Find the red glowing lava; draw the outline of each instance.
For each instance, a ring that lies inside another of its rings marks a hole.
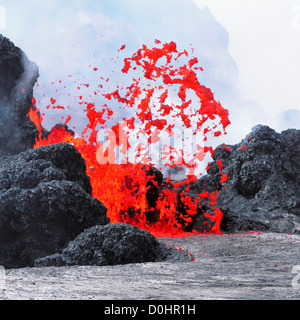
[[[197,206],[201,199],[208,199],[215,212],[203,214],[213,222],[209,232],[220,233],[220,225],[222,218],[222,213],[215,205],[217,193],[201,192],[194,201],[183,190],[178,196],[177,189],[185,184],[188,192],[190,182],[198,180],[194,173],[197,168],[197,162],[202,161],[205,154],[214,152],[211,147],[198,145],[189,157],[185,157],[183,147],[165,145],[159,159],[166,166],[173,167],[180,165],[189,169],[186,181],[174,182],[168,177],[166,182],[173,188],[164,188],[158,185],[153,176],[145,173],[155,164],[149,151],[154,144],[159,142],[163,132],[168,137],[175,137],[178,124],[182,130],[190,130],[191,138],[201,133],[204,142],[209,131],[215,136],[220,135],[230,123],[227,112],[215,98],[211,90],[198,82],[197,72],[204,70],[197,66],[198,58],[189,59],[187,50],[179,52],[176,43],[172,42],[163,44],[156,39],[157,47],[149,48],[145,45],[129,58],[125,58],[122,73],[131,79],[130,85],[125,88],[116,87],[112,92],[104,92],[105,82],[110,82],[108,78],[98,85],[98,90],[93,93],[105,98],[107,102],[101,106],[88,102],[81,95],[79,105],[84,108],[88,122],[80,137],[76,137],[74,133],[65,127],[72,119],[69,114],[63,125],[54,126],[47,138],[42,135],[42,120],[33,100],[33,106],[28,115],[35,124],[40,133],[35,145],[36,148],[45,145],[63,142],[73,144],[85,160],[93,191],[93,196],[100,200],[107,208],[107,214],[112,223],[121,222],[135,225],[152,233],[157,236],[183,236],[188,234],[183,231],[198,213]],[[130,117],[123,118],[121,122],[109,127],[107,123],[116,110],[108,105],[110,101],[119,108],[132,112]],[[154,206],[149,204],[146,192],[155,184],[159,193]],[[52,97],[46,109],[66,109],[62,106],[56,105],[56,100]],[[106,143],[99,142],[99,131],[106,129]],[[133,136],[138,140],[142,135],[145,139],[132,146],[130,140]],[[222,173],[222,162],[218,162],[222,177],[220,183],[226,182],[227,176]],[[187,214],[181,214],[178,209],[179,198]],[[129,159],[128,152],[134,147],[134,159]],[[207,126],[208,121],[219,122],[212,127]],[[188,59],[185,63],[180,62],[183,58]],[[125,51],[125,44],[119,51]],[[117,157],[116,147],[120,149]],[[132,72],[138,75],[131,77]],[[83,84],[87,89],[90,85]],[[95,73],[99,69],[94,67]]]

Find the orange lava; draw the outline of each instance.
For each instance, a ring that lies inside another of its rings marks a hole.
[[[178,195],[176,191],[181,186],[187,184],[187,192],[190,183],[197,180],[194,172],[196,165],[196,160],[201,158],[201,153],[212,153],[212,148],[197,146],[197,150],[190,160],[180,157],[181,164],[190,170],[185,181],[173,182],[169,176],[166,183],[172,184],[173,188],[169,189],[160,188],[159,195],[155,207],[149,207],[146,195],[151,183],[156,184],[153,178],[145,173],[152,165],[151,161],[145,162],[132,162],[124,161],[119,164],[114,150],[118,146],[125,157],[130,147],[128,132],[142,132],[147,138],[148,146],[158,141],[158,134],[164,131],[170,136],[174,135],[174,123],[169,119],[177,119],[185,129],[192,128],[194,135],[202,129],[205,141],[207,133],[212,132],[214,136],[219,136],[230,123],[227,110],[221,106],[220,102],[216,101],[212,92],[198,81],[197,71],[203,72],[203,68],[197,66],[198,58],[188,58],[189,54],[186,50],[179,52],[175,42],[162,44],[156,39],[156,47],[150,49],[145,45],[130,57],[124,59],[124,65],[121,72],[125,75],[138,70],[138,77],[132,78],[131,83],[125,90],[118,87],[112,92],[102,92],[103,84],[99,85],[100,90],[93,94],[103,96],[108,102],[114,102],[125,110],[131,110],[136,115],[124,118],[122,122],[108,128],[107,121],[114,113],[114,109],[109,107],[105,104],[97,107],[93,102],[84,102],[83,96],[80,96],[80,106],[84,106],[88,122],[80,137],[76,137],[74,133],[66,128],[67,124],[73,119],[69,114],[63,125],[54,127],[46,138],[42,133],[42,118],[34,102],[28,115],[35,124],[39,132],[35,148],[45,145],[66,142],[72,144],[80,152],[86,163],[87,174],[90,178],[94,197],[100,200],[107,208],[107,214],[110,219],[111,223],[121,222],[133,225],[149,231],[156,236],[186,236],[197,233],[197,229],[188,234],[184,230],[197,214],[197,205],[201,199],[208,199],[215,211],[211,213],[204,213],[205,217],[209,219],[214,223],[208,233],[221,233],[220,228],[222,213],[220,209],[215,207],[217,192],[210,193],[203,191],[194,200],[184,191]],[[109,129],[107,139],[109,146],[98,141],[99,130],[104,128]],[[66,110],[63,106],[56,105],[57,100],[51,97],[47,108]],[[185,207],[187,214],[183,216],[178,210],[178,196]],[[217,161],[222,176],[220,183],[226,182],[227,177],[222,171],[222,162]],[[171,156],[168,167],[176,167],[175,157]],[[148,147],[140,143],[138,154],[142,154]],[[208,120],[218,122],[213,128],[206,126]],[[168,156],[172,148],[165,148],[163,156]],[[175,150],[178,155],[182,155],[183,149]],[[179,64],[183,58],[190,59],[185,63]],[[174,95],[178,98],[176,102],[171,102]],[[119,51],[125,51],[124,44]],[[98,73],[98,67],[92,70]],[[84,84],[87,89],[90,85]]]

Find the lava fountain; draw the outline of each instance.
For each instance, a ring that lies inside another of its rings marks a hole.
[[[214,212],[200,212],[206,219],[210,219],[211,225],[206,232],[219,233],[222,216],[220,209],[214,206],[219,192],[201,192],[193,199],[184,191],[178,193],[179,187],[186,186],[188,192],[189,185],[197,180],[197,170],[205,155],[214,153],[212,147],[205,145],[208,133],[215,137],[226,133],[226,128],[230,123],[227,110],[215,99],[211,90],[200,83],[197,74],[203,72],[196,57],[190,58],[187,50],[179,51],[175,42],[165,43],[156,40],[153,49],[144,45],[129,58],[125,58],[121,72],[129,85],[122,87],[116,84],[114,90],[105,91],[105,86],[110,80],[99,76],[99,84],[94,92],[94,96],[100,96],[105,102],[99,105],[92,101],[85,101],[84,96],[79,96],[79,105],[86,114],[87,124],[80,137],[67,127],[72,118],[68,113],[64,122],[53,127],[50,132],[45,132],[42,126],[43,118],[48,114],[41,114],[34,98],[32,107],[28,115],[39,131],[39,136],[36,141],[35,148],[45,145],[64,142],[72,144],[81,154],[85,160],[93,191],[93,196],[100,200],[107,208],[107,214],[112,223],[120,222],[134,225],[150,232],[156,236],[187,236],[185,229],[199,213],[200,202],[205,199],[210,202]],[[171,168],[180,166],[188,170],[185,181],[173,182],[170,176],[164,181],[156,169],[157,163]],[[67,111],[66,107],[57,104],[52,96],[47,109],[56,109],[62,112]],[[111,123],[117,110],[130,115]],[[222,173],[222,163],[217,161],[222,177],[220,183],[226,181],[227,176]],[[164,137],[173,143],[161,143]],[[184,207],[184,215],[179,209],[179,204]],[[119,51],[126,49],[124,44]],[[98,73],[98,67],[92,70]],[[89,84],[82,84],[88,88]],[[191,232],[198,233],[197,229]],[[186,148],[188,143],[191,148]]]

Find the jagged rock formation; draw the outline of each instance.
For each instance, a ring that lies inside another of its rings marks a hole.
[[[66,245],[85,229],[97,225],[107,224],[109,220],[106,216],[106,209],[103,204],[92,196],[92,191],[89,179],[86,174],[85,162],[79,152],[71,145],[64,143],[41,147],[34,150],[29,150],[14,156],[0,158],[0,265],[9,268],[32,266],[34,259],[61,251]]]
[[[291,129],[278,133],[266,126],[256,126],[244,140],[237,144],[228,146],[230,150],[221,145],[214,152],[214,160],[221,160],[224,167],[222,172],[228,175],[228,180],[221,186],[219,182],[221,177],[218,166],[215,161],[211,163],[207,175],[197,182],[196,193],[205,189],[219,190],[219,195],[216,205],[224,214],[221,226],[222,230],[226,232],[257,230],[266,230],[274,232],[300,233],[300,130]]]
[[[121,223],[117,223],[112,225],[97,226],[87,229],[72,241],[68,245],[61,253],[41,258],[35,260],[35,266],[39,267],[52,266],[92,265],[98,266],[148,262],[161,261],[168,259],[168,261],[177,260],[189,261],[191,258],[188,254],[160,244],[155,237],[148,232],[133,226]]]
[[[33,93],[33,88],[39,75],[37,65],[30,61],[22,50],[14,45],[10,40],[5,37],[0,37],[0,110],[1,114],[0,121],[0,156],[16,154],[32,148],[38,135],[38,131],[27,115],[32,105]]]

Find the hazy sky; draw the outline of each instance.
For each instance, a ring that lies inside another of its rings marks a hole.
[[[0,0],[0,32],[22,48],[31,60],[36,62],[40,69],[40,82],[46,86],[49,95],[55,94],[55,87],[50,82],[71,81],[67,76],[79,74],[90,83],[96,82],[95,75],[89,66],[95,65],[105,74],[109,74],[120,65],[116,57],[123,54],[129,56],[143,44],[154,45],[154,38],[164,42],[175,41],[180,49],[194,50],[193,54],[199,58],[200,65],[204,68],[200,82],[211,88],[224,107],[229,108],[232,124],[228,131],[229,142],[238,142],[250,131],[252,126],[260,123],[272,125],[276,130],[277,121],[272,118],[290,109],[300,110],[300,4],[299,0],[143,0],[51,0],[47,1],[33,0]],[[295,126],[295,118],[284,122],[285,127]],[[126,49],[122,54],[117,51],[125,43]],[[68,97],[64,95],[62,103],[69,103]]]
[[[201,9],[207,4],[212,13],[227,31],[230,39],[228,48],[239,69],[238,86],[244,98],[255,100],[272,116],[290,108],[300,109],[300,64],[299,60],[300,52],[300,0],[198,0],[194,0]]]

